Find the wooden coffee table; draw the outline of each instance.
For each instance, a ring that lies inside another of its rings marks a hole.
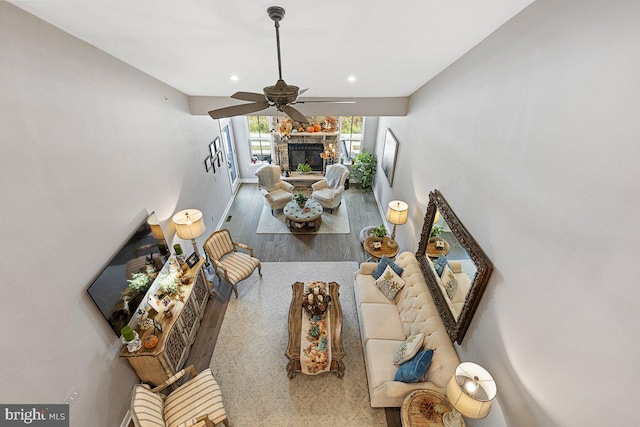
[[[292,285],[292,297],[288,319],[288,330],[289,336],[288,345],[285,355],[289,360],[286,368],[289,379],[294,378],[297,372],[301,372],[300,354],[301,338],[302,310],[302,306],[304,286],[304,282],[297,282]],[[329,282],[329,293],[331,300],[329,307],[330,318],[331,348],[331,353],[330,372],[334,372],[338,378],[342,378],[345,370],[345,366],[341,359],[344,357],[344,351],[341,340],[342,318],[342,311],[339,298],[339,285],[335,282]]]
[[[443,395],[434,391],[433,390],[417,390],[409,394],[403,402],[401,409],[401,418],[403,427],[443,427],[442,414],[452,411],[452,407],[447,398]],[[464,420],[462,420],[462,426],[464,427]]]
[[[449,243],[445,240],[439,237],[436,237],[429,240],[426,251],[427,255],[431,258],[437,258],[441,255],[447,255],[450,251],[450,247]],[[441,241],[444,245],[442,249],[436,249],[436,241]]]
[[[283,210],[285,216],[286,224],[292,232],[299,232],[308,231],[317,232],[322,222],[322,217],[323,207],[317,202],[309,198],[305,203],[304,207],[300,207],[296,201],[294,200],[288,203]]]

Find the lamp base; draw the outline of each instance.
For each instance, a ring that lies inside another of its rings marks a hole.
[[[464,421],[463,421],[461,413],[455,409],[452,410],[454,411],[445,413],[442,417],[442,421],[445,427],[464,427],[465,425]]]
[[[394,249],[398,246],[396,241],[392,239],[391,239],[385,244],[390,248]]]

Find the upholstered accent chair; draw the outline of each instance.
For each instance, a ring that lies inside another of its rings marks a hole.
[[[204,244],[204,248],[208,255],[213,265],[216,274],[219,280],[223,279],[232,286],[237,299],[238,297],[237,283],[246,279],[252,275],[254,271],[257,267],[260,277],[262,277],[260,260],[254,257],[252,248],[244,244],[235,242],[227,229],[221,229],[211,234]],[[237,250],[242,249],[248,251],[248,254]]]
[[[266,206],[270,207],[273,216],[274,210],[284,208],[285,205],[293,199],[293,195],[294,185],[280,179],[281,170],[279,166],[271,165],[264,165],[254,173],[258,178],[258,187],[264,198],[264,202]]]
[[[229,426],[220,388],[210,369],[206,369],[197,375],[194,366],[192,365],[172,376],[164,383],[152,389],[147,384],[138,384],[134,386],[131,403],[131,414],[135,427],[185,427],[189,426],[200,427],[213,427],[220,423]],[[171,385],[184,376],[186,372],[193,377],[166,396],[159,392]]]
[[[341,164],[327,165],[325,176],[326,177],[312,185],[312,199],[316,201],[325,208],[330,209],[332,214],[334,208],[338,207],[341,203],[342,199],[342,194],[345,189],[345,181],[349,178],[350,173],[347,167]]]

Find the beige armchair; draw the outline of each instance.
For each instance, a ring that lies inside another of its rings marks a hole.
[[[274,210],[284,208],[285,205],[293,199],[293,192],[294,186],[286,181],[282,181],[280,178],[281,171],[279,166],[269,165],[265,165],[258,169],[255,174],[258,178],[258,187],[261,193],[264,197],[264,202],[266,206],[270,207],[273,216]]]
[[[220,388],[210,369],[206,369],[197,375],[194,366],[192,365],[172,376],[164,383],[152,389],[147,384],[138,384],[134,386],[130,409],[135,427],[159,426],[174,427],[189,425],[195,427],[212,427],[220,423],[229,426]],[[190,374],[193,378],[172,391],[167,397],[158,393],[184,376],[185,373]]]
[[[347,167],[341,164],[327,165],[325,178],[311,185],[313,186],[312,199],[316,201],[325,208],[329,208],[333,214],[333,209],[340,205],[345,187],[345,182],[349,177],[350,173]]]
[[[260,277],[262,277],[260,260],[254,257],[252,248],[244,244],[233,241],[229,231],[226,229],[221,229],[211,234],[204,244],[204,248],[208,255],[212,263],[219,280],[222,280],[221,275],[233,288],[236,298],[238,298],[237,283],[246,279],[252,275],[254,271],[257,267]],[[246,250],[249,254],[238,252],[238,248]]]

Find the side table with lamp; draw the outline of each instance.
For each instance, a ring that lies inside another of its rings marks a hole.
[[[495,382],[489,373],[479,365],[469,362],[462,362],[456,369],[455,373],[446,385],[446,396],[432,390],[417,390],[407,395],[402,405],[401,412],[402,427],[465,427],[463,416],[476,419],[483,418],[488,415],[492,400],[496,397],[497,388]]]
[[[446,388],[447,398],[453,407],[453,411],[443,415],[443,424],[447,427],[457,427],[464,426],[462,415],[469,418],[479,419],[487,416],[490,410],[491,404],[497,393],[497,387],[494,380],[488,371],[479,365],[471,362],[462,362],[456,369],[455,373],[448,382]]]

